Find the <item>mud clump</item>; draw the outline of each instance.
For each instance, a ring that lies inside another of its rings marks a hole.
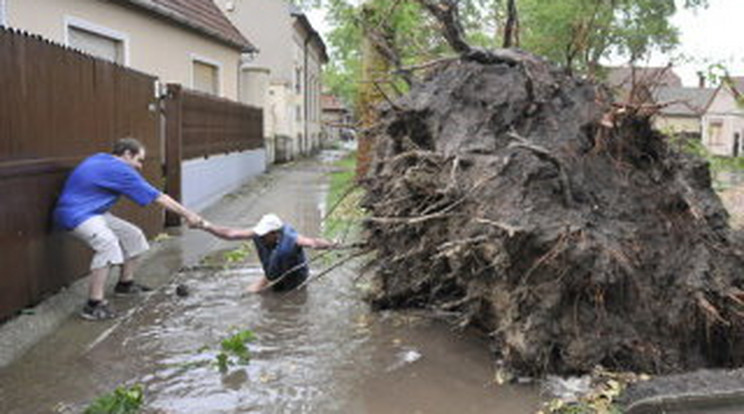
[[[176,286],[175,292],[178,297],[186,297],[190,295],[190,290],[188,285],[181,283]]]
[[[613,105],[603,87],[565,75],[535,56],[509,50],[512,60],[482,53],[450,63],[398,101],[382,110],[380,123],[370,132],[376,141],[370,172],[362,181],[367,191],[363,204],[372,215],[365,224],[367,244],[374,249],[372,304],[379,308],[424,308],[449,317],[460,327],[475,327],[488,334],[505,366],[523,375],[570,374],[590,371],[594,366],[651,373],[670,373],[701,367],[735,366],[741,364],[744,305],[743,256],[727,222],[728,215],[712,188],[707,162],[676,150],[663,135],[653,130],[643,107]]]

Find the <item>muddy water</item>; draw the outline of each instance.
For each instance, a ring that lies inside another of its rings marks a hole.
[[[534,386],[496,386],[493,365],[485,344],[472,335],[454,333],[445,325],[417,315],[400,313],[372,313],[361,299],[355,266],[342,267],[309,284],[307,291],[284,294],[245,294],[245,287],[260,274],[256,257],[251,255],[244,265],[227,269],[207,263],[184,270],[147,298],[116,300],[116,307],[129,310],[127,315],[112,323],[89,324],[74,318],[16,363],[0,371],[0,413],[78,412],[93,398],[122,384],[142,384],[145,388],[146,412],[157,413],[533,413],[539,408],[539,396]],[[326,167],[317,163],[302,163],[272,172],[274,182],[256,194],[238,193],[226,201],[231,208],[206,212],[209,219],[231,225],[249,225],[264,213],[273,210],[306,235],[320,234],[327,186]],[[249,344],[251,362],[229,366],[227,372],[220,372],[215,364],[221,340],[240,330],[251,329],[257,338]],[[236,242],[211,241],[203,247],[213,258],[240,245]],[[180,297],[174,293],[176,283],[189,286],[190,296]],[[323,271],[331,262],[321,260],[313,261],[313,272]]]

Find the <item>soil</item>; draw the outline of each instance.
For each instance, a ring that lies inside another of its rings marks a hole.
[[[536,56],[510,49],[506,60],[497,52],[480,52],[443,66],[406,96],[382,109],[380,122],[367,133],[375,140],[374,155],[369,175],[362,180],[367,192],[363,203],[372,216],[365,223],[367,245],[375,252],[369,266],[374,272],[371,302],[376,308],[424,308],[449,317],[458,327],[476,327],[490,336],[492,348],[505,367],[521,375],[588,373],[596,364],[612,369],[651,373],[673,373],[697,368],[739,366],[742,360],[742,318],[744,310],[742,242],[729,226],[727,213],[712,188],[707,162],[678,150],[649,124],[654,111],[643,104],[623,105],[613,102],[607,88],[564,74]]]

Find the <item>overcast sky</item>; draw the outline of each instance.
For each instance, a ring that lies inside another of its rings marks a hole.
[[[706,69],[710,63],[723,63],[733,75],[744,75],[744,0],[709,0],[710,6],[706,9],[701,9],[694,13],[688,11],[680,12],[673,18],[673,22],[681,31],[680,41],[682,46],[677,51],[694,58],[694,62],[680,66],[674,69],[682,78],[685,86],[697,86],[697,80],[696,71]],[[662,64],[670,58],[655,57]]]
[[[728,68],[732,75],[744,76],[744,0],[709,0],[710,6],[706,9],[701,9],[694,13],[689,11],[680,11],[673,19],[673,24],[681,30],[681,46],[674,52],[675,56],[681,54],[694,60],[689,63],[684,64],[678,63],[675,67],[675,72],[682,77],[684,86],[697,86],[696,72],[700,70],[705,71],[710,63],[722,63]],[[323,36],[328,29],[322,20],[322,12],[311,11],[308,16],[312,24]],[[664,65],[669,62],[672,56],[655,55],[648,63],[654,65]]]

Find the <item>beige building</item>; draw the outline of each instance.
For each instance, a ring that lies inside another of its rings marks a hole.
[[[716,89],[709,105],[702,118],[702,136],[703,144],[712,152],[717,155],[730,156],[741,156],[744,148],[744,110],[744,77],[732,77],[729,81],[725,81]]]
[[[351,111],[339,100],[337,96],[329,94],[323,94],[321,98],[322,112],[322,140],[321,145],[339,141],[348,141],[354,139],[353,122]]]
[[[30,32],[59,43],[159,77],[161,81],[178,83],[187,88],[194,89],[234,100],[238,100],[240,58],[242,53],[249,53],[255,50],[252,44],[232,25],[211,0],[0,0],[0,24]]]
[[[322,86],[322,65],[328,61],[324,43],[307,19],[306,15],[285,0],[216,0],[217,4],[236,27],[256,45],[259,52],[244,54],[242,67],[243,77],[241,92],[246,102],[260,102],[265,99],[264,112],[264,127],[269,161],[283,161],[313,152],[320,147],[321,127],[321,109],[320,98]]]

